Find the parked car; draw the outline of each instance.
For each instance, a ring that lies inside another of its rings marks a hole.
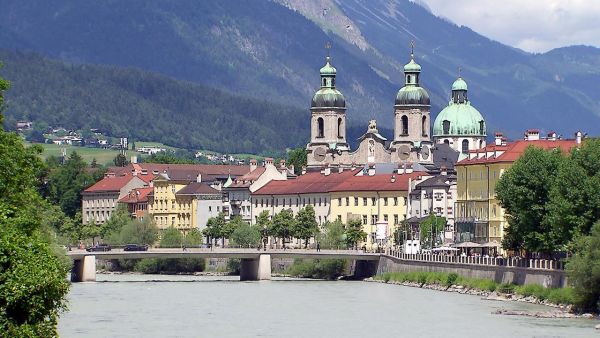
[[[111,246],[107,244],[95,244],[97,245],[87,247],[86,250],[86,251],[91,252],[100,252],[111,251]]]
[[[124,248],[123,250],[126,251],[147,251],[148,249],[148,245],[131,244],[127,244]]]

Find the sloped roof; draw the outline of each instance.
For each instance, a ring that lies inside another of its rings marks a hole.
[[[409,179],[415,179],[420,176],[427,175],[427,172],[411,172],[413,173],[401,174],[386,174],[369,176],[367,175],[351,177],[345,180],[330,190],[331,192],[354,191],[408,191]]]
[[[115,176],[111,176],[105,177],[93,185],[86,189],[85,189],[83,193],[104,192],[114,192],[112,191],[118,192],[134,178],[134,177],[131,173],[127,173],[127,174]]]
[[[266,168],[264,167],[257,167],[256,169],[242,176],[237,178],[228,188],[246,188],[250,187],[253,182],[255,181],[265,172]]]
[[[526,149],[530,146],[546,150],[559,149],[564,153],[567,153],[578,145],[575,140],[519,140],[508,144],[505,146],[488,146],[482,149],[469,152],[472,153],[483,153],[494,152],[494,150],[503,151],[500,155],[496,156],[493,155],[488,157],[487,154],[481,158],[475,158],[471,159],[467,158],[457,163],[457,165],[488,164],[490,163],[513,162],[522,156]]]
[[[437,175],[435,176],[427,179],[420,183],[416,184],[416,189],[427,187],[441,187],[439,186],[447,187],[451,185],[446,181],[452,181],[452,176],[446,175]],[[454,179],[455,181],[455,176]]]
[[[145,188],[140,188],[134,189],[128,194],[119,200],[118,202],[123,203],[134,203],[147,202],[148,200],[148,195],[153,191],[153,187],[143,187]]]
[[[191,195],[208,194],[219,195],[222,193],[221,192],[215,189],[204,183],[196,182],[192,182],[186,186],[178,191],[177,191],[176,195]]]
[[[322,174],[319,172],[311,172],[298,176],[298,178],[292,180],[278,181],[271,181],[264,186],[253,193],[253,195],[279,195],[302,194],[319,193],[328,192],[337,185],[360,172],[360,168],[353,170],[346,170],[341,173],[332,170],[331,174],[327,175]]]

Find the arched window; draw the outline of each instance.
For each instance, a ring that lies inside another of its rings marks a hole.
[[[401,118],[401,135],[408,135],[409,131],[408,130],[408,117],[405,115],[404,114]]]
[[[483,148],[483,141],[481,140],[479,140],[479,147],[480,149]]]
[[[326,78],[323,78],[323,82],[322,86],[324,86],[325,87],[327,83]]]
[[[342,118],[338,118],[338,138],[343,138],[343,134],[342,131],[343,127],[342,125],[343,123]]]
[[[428,117],[424,116],[422,118],[422,136],[426,137],[428,134],[428,128],[429,130],[427,123],[427,118]]]
[[[462,141],[462,153],[466,154],[467,152],[468,154],[469,146],[469,141],[465,139],[465,140]]]
[[[412,75],[407,75],[407,81],[406,82],[410,84],[412,79],[411,76]]]
[[[443,133],[444,135],[448,135],[449,133],[450,125],[450,121],[448,120],[444,120],[443,123]]]
[[[335,87],[335,78],[332,78],[331,81],[331,86],[334,87]]]
[[[479,123],[480,135],[484,135],[485,131],[484,128],[485,130],[485,124],[483,120],[479,121]]]
[[[319,138],[323,138],[324,136],[324,122],[323,118],[319,117],[317,120],[318,124],[317,137]]]
[[[444,144],[449,145],[449,143],[450,143],[448,139],[445,139],[443,142]]]

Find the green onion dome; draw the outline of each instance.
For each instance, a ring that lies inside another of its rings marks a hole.
[[[466,95],[467,91],[467,84],[461,77],[454,82],[452,89],[452,99],[447,106],[439,113],[434,122],[433,133],[433,137],[454,136],[486,136],[486,128],[485,121],[482,115],[476,108],[472,106]]]
[[[326,58],[326,64],[320,69],[321,83],[321,87],[314,95],[311,102],[311,108],[345,108],[346,106],[345,99],[341,92],[335,88],[336,69],[331,65],[329,55]]]

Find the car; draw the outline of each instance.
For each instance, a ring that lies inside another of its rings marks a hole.
[[[148,249],[148,245],[131,244],[127,244],[124,248],[123,250],[126,251],[147,251]]]
[[[86,248],[86,251],[91,252],[100,252],[111,251],[111,246],[107,244],[97,244],[93,246],[91,246]]]

